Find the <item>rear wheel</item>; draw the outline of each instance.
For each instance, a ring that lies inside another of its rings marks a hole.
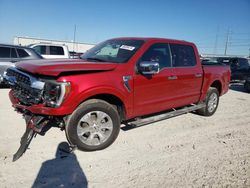
[[[244,86],[245,90],[248,92],[250,92],[250,81],[247,81],[246,79]]]
[[[111,105],[105,101],[95,99],[91,99],[81,104],[74,112],[69,118],[65,130],[68,141],[73,145],[76,145],[79,150],[86,151],[92,151],[104,149],[113,143],[117,137],[119,133],[120,127],[120,119],[117,110]]]
[[[197,113],[204,116],[210,116],[214,114],[217,109],[219,101],[219,93],[217,89],[212,87],[210,87],[207,93],[207,95],[205,101],[205,107],[201,108],[202,109],[197,110]]]

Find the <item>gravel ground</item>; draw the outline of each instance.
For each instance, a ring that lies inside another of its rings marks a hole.
[[[167,187],[250,187],[250,94],[244,92],[239,86],[234,86],[227,94],[220,98],[220,104],[216,113],[211,117],[203,117],[191,113],[141,127],[125,131],[121,130],[118,138],[113,145],[104,150],[96,152],[86,152],[76,151],[69,155],[58,150],[59,145],[64,145],[66,140],[64,133],[58,129],[54,128],[43,137],[38,135],[30,145],[30,149],[17,162],[12,162],[12,156],[19,146],[19,142],[25,128],[25,123],[21,116],[12,110],[8,97],[8,89],[0,89],[0,187],[16,188],[41,187],[146,187]]]

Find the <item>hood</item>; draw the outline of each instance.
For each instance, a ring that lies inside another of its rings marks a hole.
[[[42,60],[36,60],[22,61],[15,64],[17,68],[33,74],[45,75],[50,76],[57,76],[62,73],[69,72],[91,71],[103,71],[114,70],[117,66],[118,65],[114,63],[104,62],[90,62],[79,59],[65,59],[49,60],[44,59]]]

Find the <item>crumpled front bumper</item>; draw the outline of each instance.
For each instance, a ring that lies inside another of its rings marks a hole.
[[[39,104],[28,106],[20,104],[19,100],[13,95],[13,91],[11,90],[9,93],[9,97],[13,107],[19,111],[23,112],[27,111],[33,114],[43,115],[52,116],[63,116],[68,115],[72,113],[72,108],[71,108],[67,106],[61,106],[57,108],[46,107],[44,104]]]

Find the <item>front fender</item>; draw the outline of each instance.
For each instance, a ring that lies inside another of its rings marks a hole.
[[[132,108],[133,103],[132,98],[132,93],[128,93],[126,90],[122,89],[115,88],[110,86],[99,86],[101,87],[88,88],[88,89],[81,92],[77,95],[74,101],[76,101],[75,108],[81,104],[83,102],[89,99],[89,98],[93,98],[93,97],[98,95],[99,96],[103,94],[104,95],[112,95],[120,99],[122,102],[126,111],[127,116],[129,117],[131,116],[133,112]]]

